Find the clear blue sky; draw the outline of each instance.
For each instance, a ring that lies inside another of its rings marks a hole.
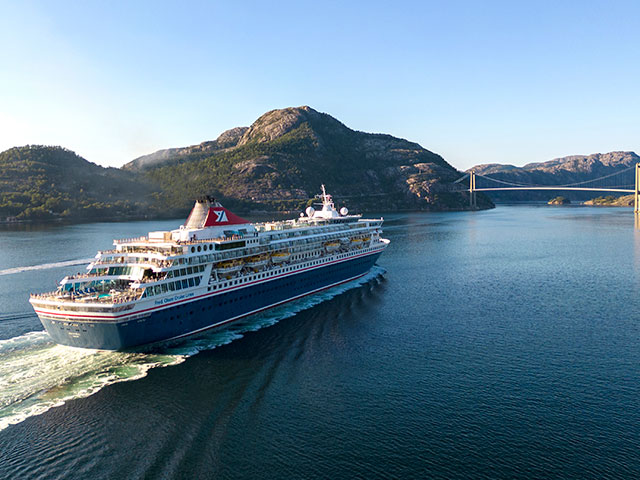
[[[573,154],[640,149],[640,2],[554,1],[331,2],[327,1],[223,2],[102,1],[52,2],[0,0],[0,150],[23,144],[62,145],[101,165],[119,166],[136,157],[163,148],[188,145],[215,138],[227,128],[250,125],[261,113],[278,107],[307,105],[332,115],[356,130],[388,133],[414,141],[438,153],[459,169],[490,162],[521,164]]]

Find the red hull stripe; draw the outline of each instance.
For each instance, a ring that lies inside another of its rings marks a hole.
[[[110,316],[100,315],[75,314],[54,312],[43,310],[33,309],[36,313],[40,314],[65,317],[72,317],[84,319],[92,319],[90,318],[112,320],[124,317],[128,317],[155,310],[161,309],[183,303],[191,302],[198,299],[219,294],[221,293],[239,289],[249,286],[270,281],[275,279],[294,275],[304,271],[322,268],[328,265],[349,261],[361,257],[372,255],[382,251],[385,247],[373,251],[340,260],[335,260],[324,264],[313,266],[261,280],[247,283],[240,285],[207,293],[190,298],[169,303],[163,305],[123,314]]]

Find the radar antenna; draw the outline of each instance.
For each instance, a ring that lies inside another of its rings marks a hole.
[[[323,183],[321,186],[322,194],[320,195],[316,195],[316,198],[320,197],[322,201],[322,205],[325,207],[333,207],[332,195],[326,193],[325,185]]]

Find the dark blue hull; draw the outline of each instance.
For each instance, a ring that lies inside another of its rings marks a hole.
[[[43,326],[56,343],[78,347],[111,350],[127,350],[192,334],[229,323],[249,314],[269,308],[334,285],[362,276],[370,270],[381,253],[380,251],[372,254],[302,272],[217,294],[148,313],[145,317],[115,322],[75,320],[71,322],[40,318]]]

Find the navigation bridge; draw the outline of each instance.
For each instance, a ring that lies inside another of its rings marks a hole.
[[[457,191],[469,191],[471,209],[477,209],[476,192],[519,191],[534,191],[539,190],[560,191],[581,191],[610,192],[634,194],[634,210],[636,214],[640,213],[640,163],[625,169],[596,179],[561,185],[522,184],[502,180],[483,175],[477,174],[472,170],[453,183],[460,185]],[[469,185],[468,189],[461,183],[469,178]],[[477,179],[481,179],[481,186],[476,185]]]

